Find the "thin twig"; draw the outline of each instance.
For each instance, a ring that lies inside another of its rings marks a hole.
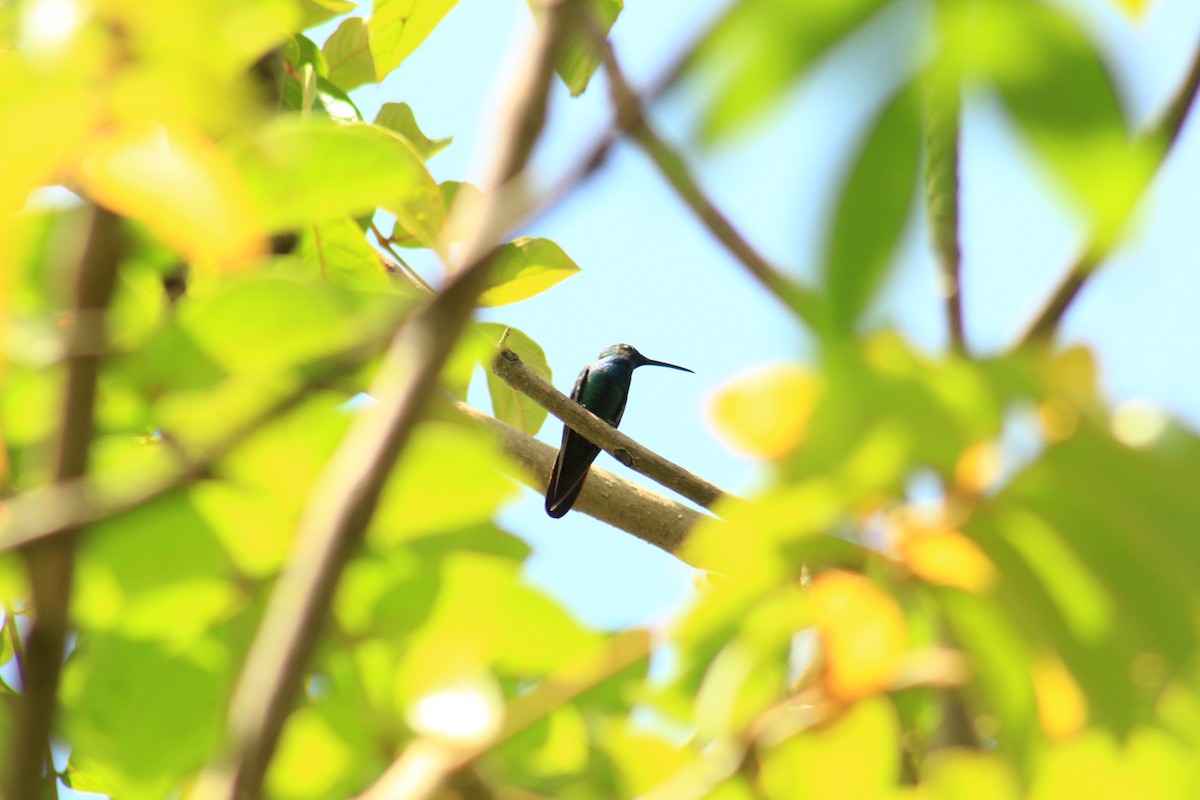
[[[549,8],[514,88],[507,119],[498,127],[497,144],[481,216],[442,292],[422,308],[400,328],[371,389],[380,404],[359,416],[322,474],[302,518],[295,547],[273,591],[235,689],[228,717],[227,746],[222,758],[204,771],[192,796],[200,798],[257,798],[282,728],[302,684],[342,572],[365,532],[385,483],[435,389],[437,378],[487,283],[489,263],[499,234],[510,226],[507,203],[520,189],[520,178],[544,121],[549,87],[570,17],[577,13],[578,0],[572,0]]]
[[[74,573],[76,528],[55,539],[27,548],[25,555],[34,611],[33,623],[26,641],[24,683],[12,732],[9,767],[4,796],[12,798],[48,798],[56,795],[53,764],[46,761],[56,711],[59,680],[64,656]],[[105,315],[114,289],[121,252],[119,217],[98,206],[93,209],[91,228],[78,268],[72,301],[72,330],[67,344],[66,377],[54,474],[57,484],[74,482],[86,474],[94,428],[94,410],[100,361],[105,339]]]
[[[383,775],[355,800],[422,800],[432,796],[451,775],[555,711],[574,698],[609,679],[649,656],[651,647],[650,637],[644,631],[628,631],[608,639],[599,651],[576,663],[569,664],[548,676],[533,690],[512,700],[505,709],[503,724],[497,735],[482,742],[455,742],[432,736],[421,737],[412,742]]]
[[[626,79],[602,30],[590,14],[584,23],[591,34],[593,45],[601,55],[618,121],[617,127],[628,133],[655,165],[664,178],[716,239],[735,257],[758,282],[801,319],[814,328],[818,324],[817,300],[814,292],[796,279],[787,276],[767,261],[740,233],[704,192],[681,154],[662,139],[647,120],[643,103]]]
[[[686,561],[682,551],[687,535],[707,516],[600,468],[593,466],[573,509],[605,522]],[[450,405],[457,413],[488,429],[505,452],[523,468],[514,471],[514,477],[544,495],[547,477],[556,457],[554,448],[483,413],[464,403],[454,400]]]
[[[671,462],[638,443],[560,392],[523,363],[517,354],[506,348],[499,353],[492,366],[492,371],[512,387],[526,395],[587,439],[611,454],[623,464],[708,509],[729,497],[728,493],[698,476]]]
[[[1017,349],[1050,340],[1076,297],[1099,265],[1104,250],[1094,238],[1085,247],[1018,340]],[[1139,136],[1137,144],[1155,148],[1158,161],[1153,170],[1158,170],[1175,144],[1194,106],[1197,94],[1200,90],[1200,47],[1194,53],[1186,77],[1161,116]],[[1151,184],[1153,173],[1146,179],[1142,192]],[[1130,213],[1136,204],[1130,203]]]
[[[434,294],[435,290],[399,255],[393,247],[390,239],[383,234],[372,219],[370,227],[378,243],[395,261],[399,272],[403,275],[415,286],[428,294]]]

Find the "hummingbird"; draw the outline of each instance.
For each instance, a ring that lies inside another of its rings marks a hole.
[[[693,373],[687,368],[647,358],[629,344],[616,344],[601,351],[597,360],[582,370],[576,381],[571,394],[572,399],[615,428],[619,425],[626,405],[634,369],[643,366],[659,366]],[[550,517],[559,518],[566,514],[580,493],[591,464],[600,451],[598,447],[564,424],[562,443],[549,479],[545,507]]]

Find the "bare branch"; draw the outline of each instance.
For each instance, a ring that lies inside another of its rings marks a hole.
[[[49,798],[57,794],[52,763],[46,762],[56,709],[58,688],[67,631],[74,573],[75,528],[56,539],[27,548],[25,556],[35,616],[25,644],[24,684],[12,733],[4,796],[14,798]],[[76,481],[86,474],[94,427],[94,410],[100,359],[105,337],[105,315],[114,289],[121,250],[118,216],[95,206],[87,243],[80,261],[72,301],[72,326],[66,357],[66,378],[54,475],[57,485]]]
[[[303,516],[294,550],[274,589],[235,690],[228,718],[227,747],[224,758],[204,771],[192,796],[200,798],[257,798],[269,763],[294,699],[299,692],[342,571],[363,536],[388,476],[434,391],[438,376],[487,283],[489,262],[497,237],[511,225],[508,202],[519,189],[519,178],[543,123],[549,86],[569,15],[575,13],[575,1],[550,7],[529,51],[529,58],[514,87],[507,119],[498,128],[497,144],[480,220],[461,252],[457,266],[442,292],[410,318],[398,333],[371,388],[380,404],[359,416],[322,475]]]
[[[533,690],[512,700],[505,710],[503,726],[495,737],[483,742],[455,742],[428,736],[416,739],[375,783],[355,800],[423,800],[432,796],[450,775],[545,717],[569,701],[649,656],[651,645],[650,637],[644,631],[628,631],[609,638],[598,651],[579,661],[567,665],[548,676]]]
[[[690,531],[706,517],[702,514],[597,467],[592,466],[582,492],[572,508],[627,532],[646,542],[681,558],[682,545]],[[514,476],[530,487],[544,494],[548,475],[557,454],[554,448],[464,403],[453,401],[452,406],[457,413],[488,429],[505,452],[524,468],[514,471]]]
[[[1017,349],[1051,339],[1071,305],[1098,266],[1104,253],[1099,242],[1094,239],[1087,244],[1018,341]],[[1177,140],[1195,104],[1196,95],[1200,90],[1200,48],[1194,53],[1187,75],[1159,120],[1143,131],[1139,138],[1141,143],[1155,147],[1158,160],[1155,170],[1160,168]],[[1142,191],[1149,186],[1153,176],[1149,176]],[[1131,209],[1137,204],[1131,202]]]
[[[729,496],[726,492],[641,445],[560,392],[525,365],[515,353],[505,347],[491,365],[493,372],[516,390],[523,393],[593,443],[612,455],[623,464],[708,509]]]
[[[776,268],[749,243],[706,195],[680,153],[661,138],[646,119],[643,103],[627,81],[617,62],[607,39],[590,14],[585,23],[602,58],[618,120],[618,127],[627,132],[653,162],[666,180],[711,233],[746,269],[758,282],[800,318],[813,327],[818,326],[817,301],[811,289]]]

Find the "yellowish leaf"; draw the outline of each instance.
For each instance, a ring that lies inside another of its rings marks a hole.
[[[988,557],[977,544],[955,529],[946,526],[917,524],[904,529],[897,544],[902,561],[918,576],[931,583],[954,587],[978,594],[987,592],[996,582],[996,569]]]
[[[236,170],[225,154],[200,134],[185,131],[145,128],[119,131],[101,140],[79,166],[78,176],[88,195],[117,212],[143,222],[196,266],[225,268],[242,265],[263,250],[262,230],[250,196]]]
[[[759,367],[738,377],[718,390],[711,399],[708,411],[714,427],[732,449],[755,458],[778,458],[793,450],[804,438],[813,412],[822,394],[823,384],[819,377],[796,365],[781,364]]]
[[[1123,11],[1130,18],[1136,21],[1143,19],[1151,4],[1151,0],[1113,0],[1116,6]]]
[[[1071,736],[1083,728],[1088,718],[1088,710],[1085,696],[1072,675],[1060,659],[1052,655],[1044,655],[1035,659],[1032,666],[1032,678],[1036,696],[1038,717],[1042,727],[1051,739],[1061,739]]]
[[[900,608],[893,598],[861,575],[840,571],[819,575],[811,584],[810,597],[815,624],[822,643],[827,665],[825,677],[827,691],[834,697],[852,700],[884,690],[895,678],[900,669],[907,642],[907,626]]]

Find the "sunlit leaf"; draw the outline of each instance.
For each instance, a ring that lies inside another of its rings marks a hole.
[[[337,125],[293,120],[283,120],[270,126],[238,150],[236,156],[252,190],[268,230],[285,230],[333,218],[356,217],[380,207],[400,216],[412,219],[414,227],[441,205],[441,194],[416,151],[405,141],[386,129],[364,124]]]
[[[846,572],[830,572],[818,576],[811,585],[810,594],[811,607],[827,660],[825,679],[829,692],[838,698],[853,699],[881,691],[896,677],[907,646],[907,627],[903,614],[893,598],[864,577]]]
[[[878,116],[856,156],[841,189],[827,245],[825,276],[832,316],[831,323],[837,332],[851,331],[880,288],[909,219],[915,198],[920,164],[921,123],[917,90],[911,86],[900,91]]]
[[[905,564],[918,576],[927,581],[976,593],[983,593],[989,590],[996,581],[996,569],[978,545],[958,531],[948,527],[910,522],[899,533],[898,549]]]
[[[487,369],[488,388],[493,404],[493,412],[497,419],[530,435],[536,435],[549,413],[523,393],[516,390]],[[478,327],[493,344],[498,344],[508,330],[504,344],[519,356],[523,362],[545,380],[552,383],[552,374],[542,347],[520,330],[497,323],[479,323]]]
[[[839,798],[877,798],[888,797],[896,782],[900,769],[899,725],[894,710],[886,699],[877,698],[856,703],[839,717],[816,729],[802,734],[764,753],[761,762],[761,784],[770,797],[802,797],[814,800],[835,800]]]
[[[357,6],[349,0],[303,0],[302,7],[304,16],[301,25],[302,29],[313,27],[334,17],[352,10]]]
[[[329,295],[304,282],[280,278],[262,278],[232,284],[200,302],[189,304],[180,316],[185,330],[207,355],[230,370],[261,373],[297,364],[305,360],[334,352],[346,345],[350,332],[345,318]]]
[[[569,32],[562,54],[555,68],[572,96],[578,96],[585,91],[600,62],[591,33],[585,30]],[[588,0],[589,10],[595,27],[607,36],[624,6],[623,0]],[[531,2],[536,15],[540,10],[536,2]]]
[[[273,796],[301,799],[327,797],[331,791],[348,772],[355,759],[355,752],[314,709],[301,708],[290,716],[281,738],[278,753],[272,761],[267,783]]]
[[[958,22],[950,26],[947,40],[968,67],[968,74],[996,86],[1009,112],[1049,169],[1077,205],[1087,214],[1095,232],[1106,246],[1118,234],[1152,171],[1152,150],[1134,142],[1115,82],[1094,43],[1079,23],[1063,11],[1040,3],[989,0],[970,9],[957,8]]]
[[[365,83],[375,81],[375,66],[368,40],[368,30],[366,21],[359,17],[351,17],[342,21],[338,28],[325,43],[322,50],[328,70],[327,76],[331,83],[344,91],[349,91]]]
[[[389,102],[382,105],[374,121],[375,124],[394,130],[408,140],[427,161],[451,143],[453,137],[446,137],[431,139],[424,134],[418,125],[411,107],[406,103],[397,103]]]
[[[1086,700],[1079,686],[1061,661],[1052,656],[1044,655],[1034,659],[1032,676],[1036,695],[1039,720],[1047,735],[1053,739],[1063,739],[1079,732],[1086,723],[1088,716]]]
[[[491,286],[481,295],[480,303],[485,306],[499,306],[521,301],[537,295],[577,272],[579,268],[559,246],[548,239],[522,237],[499,247],[493,259],[491,269]]]
[[[831,49],[885,5],[888,0],[847,0],[843,2],[780,3],[775,0],[741,0],[720,23],[705,42],[694,64],[701,75],[715,78],[718,85],[715,97],[702,123],[701,134],[708,142],[724,138],[748,126],[779,100],[789,85],[800,78]]]
[[[262,220],[244,183],[225,154],[201,136],[175,131],[131,130],[112,134],[96,144],[90,157],[84,161],[79,174],[87,191],[105,206],[143,222],[196,266],[230,267],[243,263],[263,250]]]
[[[368,23],[370,46],[374,59],[376,80],[382,80],[424,41],[442,19],[456,4],[458,0],[375,0],[372,15]]]
[[[308,225],[302,231],[297,253],[306,272],[327,280],[332,280],[347,286],[375,290],[408,286],[389,277],[380,260],[378,253],[368,243],[362,230],[352,220],[344,219]]]
[[[821,395],[822,382],[813,372],[794,365],[776,365],[759,368],[736,377],[713,395],[709,404],[709,412],[712,423],[724,440],[735,450],[754,458],[777,458],[791,451],[803,441],[814,409]]]
[[[932,752],[924,761],[921,785],[923,797],[928,797],[932,800],[1017,800],[1021,796],[1016,775],[1010,764],[996,753],[970,751],[963,748],[948,748]]]
[[[372,534],[379,542],[392,542],[449,531],[489,520],[503,501],[513,496],[517,487],[501,472],[502,462],[492,443],[481,433],[443,424],[427,423],[413,437],[381,502]]]

